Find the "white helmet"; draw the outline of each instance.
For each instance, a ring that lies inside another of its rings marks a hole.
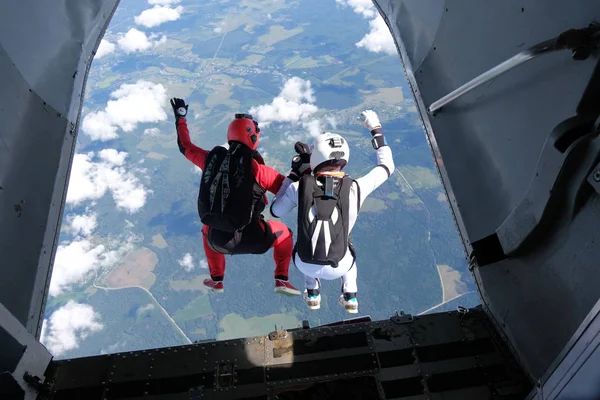
[[[329,132],[325,132],[317,137],[313,143],[311,149],[310,165],[313,172],[322,163],[332,160],[336,160],[340,161],[340,167],[343,168],[346,164],[348,162],[350,150],[347,142],[343,137],[337,134]]]

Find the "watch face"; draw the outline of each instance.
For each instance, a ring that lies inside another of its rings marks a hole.
[[[178,112],[179,115],[185,116],[187,111],[185,107],[179,107],[177,112]]]

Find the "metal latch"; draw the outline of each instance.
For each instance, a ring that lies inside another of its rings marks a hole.
[[[405,324],[414,322],[414,317],[410,314],[405,314],[403,310],[401,310],[399,314],[396,310],[394,314],[390,319],[391,321],[397,324]]]

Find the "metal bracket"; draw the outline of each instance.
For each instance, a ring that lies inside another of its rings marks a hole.
[[[394,314],[390,319],[391,321],[395,323],[400,325],[414,322],[414,317],[410,314],[405,314],[403,310],[401,310],[399,314],[396,310]]]
[[[44,384],[41,379],[37,376],[33,375],[28,372],[24,372],[23,379],[27,384],[31,386],[38,391],[39,394],[44,394],[49,392],[49,388],[48,385]]]
[[[271,332],[268,336],[271,341],[273,341],[286,338],[288,334],[288,332],[284,329],[278,330],[277,326],[275,326],[275,331]]]
[[[458,307],[457,305],[457,312],[460,314],[464,315],[468,314],[470,310],[469,309],[459,305]]]

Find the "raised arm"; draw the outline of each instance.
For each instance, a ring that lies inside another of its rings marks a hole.
[[[277,218],[282,217],[294,209],[297,204],[297,191],[298,185],[294,183],[298,181],[301,176],[311,172],[310,165],[310,148],[307,144],[297,141],[294,147],[297,154],[292,160],[290,172],[277,193],[270,208],[270,212],[272,216]]]
[[[371,132],[373,146],[376,150],[377,156],[376,167],[372,169],[369,173],[357,180],[360,190],[360,202],[363,203],[367,196],[388,179],[394,171],[395,167],[391,149],[386,143],[382,127],[378,117],[374,111],[366,110],[361,115],[361,121],[365,127]]]
[[[189,131],[187,125],[186,118],[188,106],[183,99],[174,98],[170,100],[174,111],[177,134],[177,142],[180,152],[189,160],[201,169],[203,169],[209,151],[203,149],[195,145],[191,141]]]

